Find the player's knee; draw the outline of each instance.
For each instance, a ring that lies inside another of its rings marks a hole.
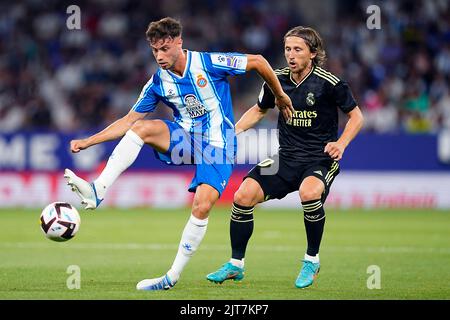
[[[322,191],[318,189],[304,188],[300,188],[300,195],[301,201],[308,201],[313,200],[320,199],[322,194]]]
[[[146,140],[148,140],[152,135],[154,131],[154,127],[155,127],[152,121],[150,120],[138,120],[132,125],[131,130],[135,133],[142,139],[147,142]]]
[[[255,197],[247,190],[239,189],[234,195],[234,199],[233,199],[236,204],[247,207],[251,207],[256,205]]]
[[[194,201],[192,208],[192,214],[197,218],[202,219],[206,219],[209,215],[209,213],[213,205],[213,204],[207,201]]]

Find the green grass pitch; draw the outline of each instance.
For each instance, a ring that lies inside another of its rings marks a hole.
[[[256,209],[255,214],[255,229],[247,251],[245,279],[239,283],[228,281],[220,285],[206,281],[205,276],[229,259],[229,208],[215,208],[211,214],[207,233],[199,249],[185,269],[179,282],[172,290],[157,292],[137,292],[135,286],[139,280],[164,275],[175,257],[180,236],[189,214],[189,209],[163,210],[149,208],[145,209],[104,209],[93,212],[80,210],[82,222],[78,235],[66,243],[56,243],[45,238],[38,224],[40,210],[0,210],[0,299],[146,299],[150,300],[195,299],[244,299],[248,300],[281,299],[294,300],[329,299],[450,299],[450,211],[416,210],[358,210],[340,211],[329,208],[321,251],[321,271],[316,282],[309,289],[296,289],[294,285],[306,244],[302,212],[298,210],[270,210]],[[69,290],[65,284],[70,275],[66,269],[71,265],[78,265],[81,271],[81,288]],[[367,289],[367,282],[371,274],[366,271],[371,264],[379,267],[381,289]]]

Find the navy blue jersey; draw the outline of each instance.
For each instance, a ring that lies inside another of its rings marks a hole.
[[[347,83],[341,80],[331,73],[317,66],[313,66],[309,74],[298,84],[293,81],[288,67],[275,71],[284,91],[291,99],[295,111],[291,121],[286,122],[281,114],[278,119],[279,139],[280,148],[279,153],[281,157],[294,161],[308,162],[318,160],[331,160],[330,156],[323,151],[328,142],[336,141],[338,137],[338,108],[346,113],[356,108],[357,104]],[[275,108],[275,99],[268,85],[264,83],[257,103],[260,108]]]

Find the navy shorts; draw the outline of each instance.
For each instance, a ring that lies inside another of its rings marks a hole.
[[[314,161],[309,163],[301,163],[289,161],[277,155],[273,157],[262,161],[250,170],[244,178],[251,177],[259,183],[264,193],[264,200],[277,199],[282,199],[288,194],[294,191],[298,191],[301,184],[304,179],[309,176],[314,176],[323,181],[325,188],[321,198],[323,204],[329,193],[330,189],[335,177],[339,174],[340,170],[339,163],[333,160]]]

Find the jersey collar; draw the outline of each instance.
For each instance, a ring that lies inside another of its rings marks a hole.
[[[167,70],[168,73],[174,77],[181,79],[185,77],[190,67],[191,59],[191,51],[187,50],[185,50],[186,54],[186,62],[185,69],[182,75],[183,76],[180,76],[169,70]]]
[[[289,77],[291,81],[296,87],[297,88],[310,76],[315,69],[316,67],[316,66],[313,62],[313,65],[310,71],[298,84],[293,80],[292,75],[292,73],[289,69]]]

